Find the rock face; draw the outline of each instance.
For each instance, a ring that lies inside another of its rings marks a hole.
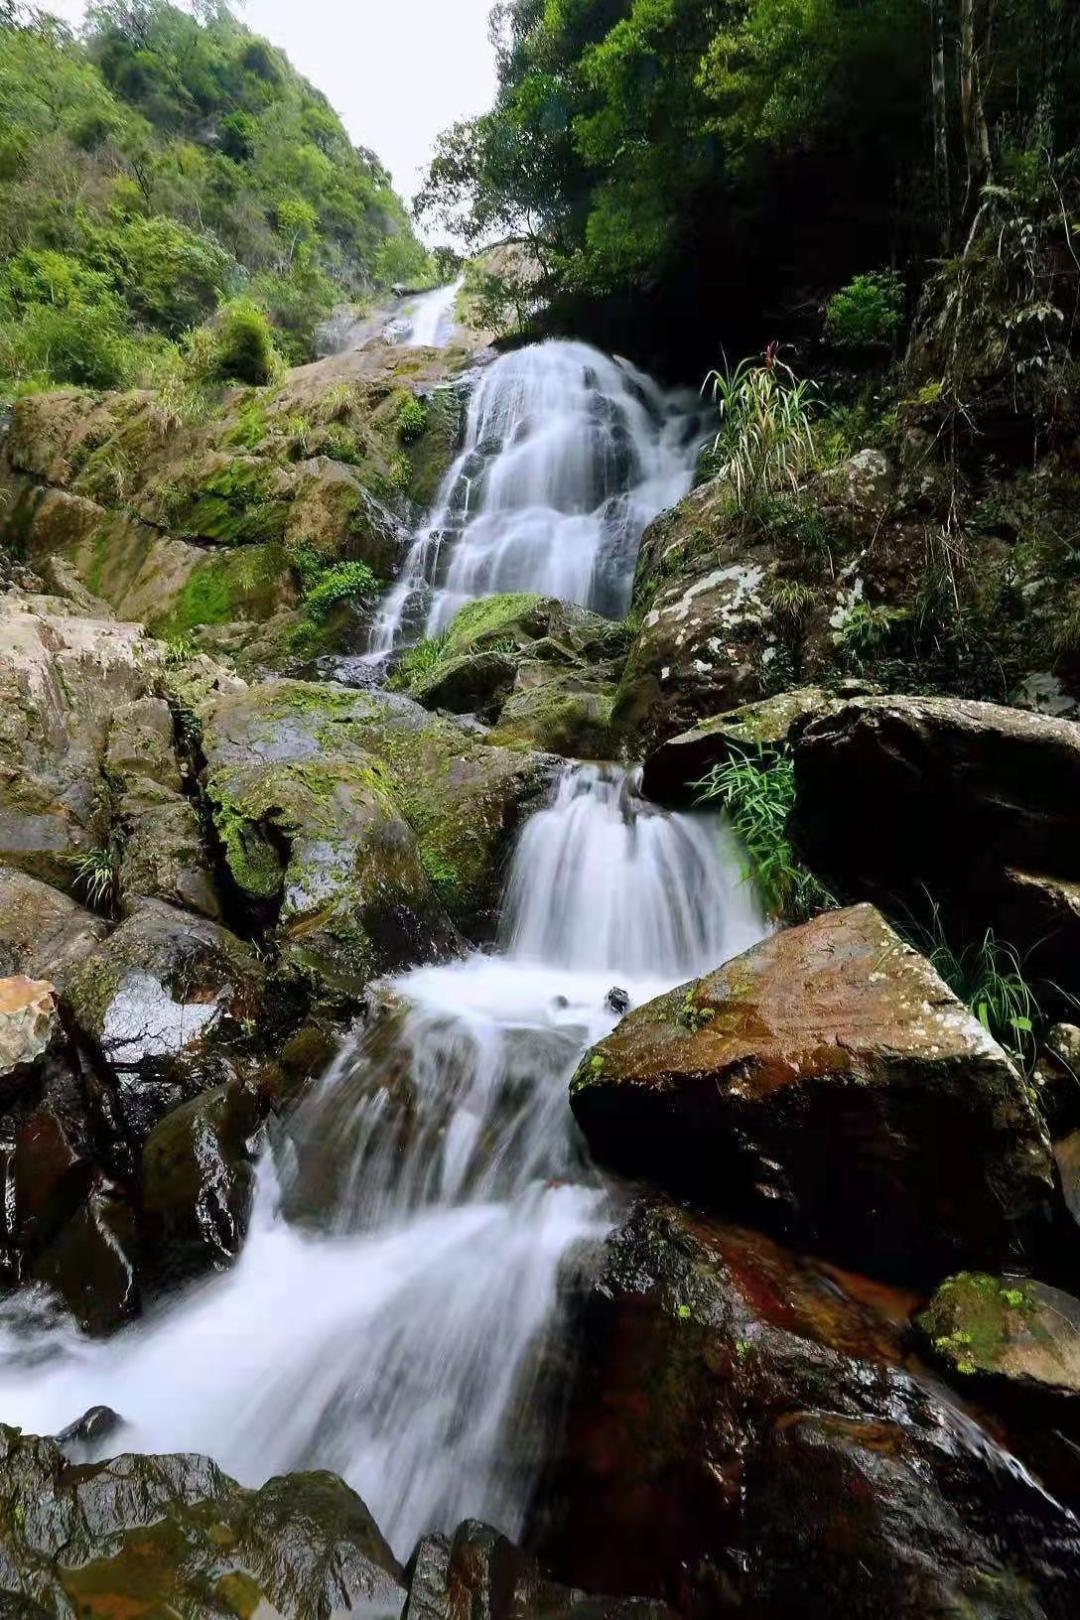
[[[1006,1056],[918,954],[905,945],[871,906],[857,906],[775,935],[718,971],[634,1011],[582,1061],[571,1085],[571,1104],[596,1156],[633,1175],[648,1175],[725,1211],[797,1233],[800,1246],[880,1275],[932,1280],[953,1265],[998,1261],[1018,1244],[1051,1190],[1049,1144],[1019,1076]]]
[[[960,1381],[984,1378],[1007,1380],[1012,1386],[1042,1393],[1080,1398],[1080,1302],[1057,1288],[1025,1278],[1001,1278],[978,1273],[963,1273],[942,1283],[917,1321],[920,1330],[933,1352]]]
[[[109,1462],[71,1467],[55,1442],[28,1437],[0,1428],[0,1459],[10,1511],[0,1535],[4,1590],[55,1614],[155,1612],[194,1614],[227,1620],[261,1611],[297,1620],[331,1620],[331,1615],[364,1613],[376,1620],[396,1618],[405,1596],[399,1567],[362,1502],[338,1477],[323,1473],[298,1474],[272,1480],[258,1491],[243,1490],[205,1458],[193,1456],[121,1456]]]
[[[962,909],[973,937],[989,925],[1028,958],[1027,970],[1061,980],[1067,992],[1077,988],[1076,950],[1080,925],[1080,724],[992,705],[941,698],[858,698],[807,724],[795,740],[797,798],[793,834],[809,862],[848,893],[915,898],[925,889]]]
[[[0,980],[0,1094],[18,1082],[21,1074],[29,1071],[61,1035],[53,984],[17,977]]]
[[[531,1535],[559,1578],[589,1587],[662,1598],[696,1620],[735,1613],[871,1620],[882,1613],[922,1620],[931,1615],[987,1614],[1002,1620],[1066,1615],[1075,1597],[1076,1522],[958,1409],[945,1403],[916,1365],[906,1365],[901,1331],[911,1299],[819,1264],[800,1260],[761,1235],[701,1219],[671,1205],[642,1201],[607,1242],[600,1270],[581,1303],[578,1336],[583,1348],[572,1383],[563,1443]]]
[[[497,1531],[477,1521],[465,1521],[451,1537],[432,1535],[421,1539],[406,1570],[409,1594],[401,1620],[454,1620],[465,1614],[472,1620],[675,1620],[664,1604],[631,1598],[596,1597],[558,1584],[543,1576],[536,1562]]]
[[[725,764],[737,753],[753,755],[763,749],[779,749],[788,745],[794,726],[808,717],[815,717],[832,708],[835,702],[820,688],[801,688],[709,718],[691,729],[661,743],[645,760],[641,789],[646,796],[668,806],[691,807],[695,800],[695,786],[712,767]]]
[[[106,924],[54,888],[14,870],[0,867],[0,973],[50,980],[62,990],[81,961],[95,950],[106,932]]]
[[[450,721],[429,714],[405,697],[297,682],[273,682],[218,700],[206,715],[203,744],[207,762],[206,789],[234,883],[251,900],[279,906],[286,940],[306,949],[319,927],[345,931],[355,945],[353,983],[454,946],[450,922],[470,932],[490,929],[501,891],[501,864],[509,837],[550,780],[551,763],[539,755],[493,747]]]
[[[90,591],[124,618],[140,620],[160,633],[192,635],[209,645],[226,645],[254,666],[280,667],[312,641],[320,651],[355,632],[355,616],[345,612],[334,625],[312,622],[301,601],[311,575],[344,562],[364,562],[383,582],[389,582],[407,547],[412,498],[426,503],[454,451],[462,405],[456,386],[438,387],[463,369],[466,355],[428,355],[376,343],[356,353],[295,370],[279,387],[229,390],[215,413],[197,424],[184,423],[166,402],[148,392],[94,396],[64,390],[17,401],[6,446],[14,497],[0,522],[0,531],[38,568],[60,559]],[[420,431],[406,443],[401,430],[402,408],[418,397],[425,401]]]
[[[109,728],[116,707],[146,695],[149,673],[161,653],[138,626],[72,616],[55,599],[9,595],[0,599],[0,862],[70,892],[75,884],[79,860],[105,845],[110,820],[102,776]]]

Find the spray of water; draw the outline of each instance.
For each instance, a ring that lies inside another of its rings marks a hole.
[[[95,1402],[113,1405],[129,1421],[123,1442],[136,1450],[203,1450],[247,1483],[304,1465],[334,1468],[354,1484],[403,1556],[420,1533],[477,1515],[516,1535],[544,1448],[545,1365],[560,1335],[560,1278],[605,1227],[605,1191],[587,1162],[566,1105],[567,1080],[582,1050],[614,1025],[605,994],[617,982],[637,1001],[712,966],[760,937],[764,925],[716,820],[666,815],[639,801],[632,778],[615,770],[572,766],[520,841],[510,878],[502,939],[497,952],[406,974],[387,987],[379,1013],[345,1050],[263,1159],[252,1231],[238,1265],[106,1344],[87,1342],[67,1327],[15,1319],[21,1296],[0,1328],[0,1418],[52,1433]]]

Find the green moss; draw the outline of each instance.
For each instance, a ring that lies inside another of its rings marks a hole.
[[[264,395],[251,393],[236,413],[235,424],[223,441],[227,446],[252,450],[262,444],[267,435],[269,426]]]
[[[154,634],[170,638],[188,635],[199,627],[230,624],[241,619],[264,620],[282,605],[281,588],[287,566],[284,546],[274,543],[209,557],[192,571],[168,613],[150,624]]]
[[[976,1273],[961,1273],[942,1284],[917,1322],[936,1354],[965,1376],[996,1371],[1009,1341],[1018,1325],[1011,1317],[1020,1316],[1020,1325],[1027,1326],[1024,1317],[1035,1308],[1034,1303],[1022,1287],[1006,1284],[991,1275]]]
[[[401,443],[407,445],[414,443],[422,437],[428,425],[428,411],[423,402],[410,394],[405,394],[401,401],[396,414],[396,427],[397,435]]]
[[[447,631],[446,640],[448,650],[456,653],[468,650],[487,640],[507,634],[517,628],[521,620],[534,613],[544,598],[537,593],[506,593],[488,597],[466,604],[458,613]]]
[[[205,479],[198,494],[178,522],[181,534],[194,538],[216,541],[225,545],[239,545],[282,539],[288,506],[277,494],[273,467],[266,462],[246,457],[235,457]]]

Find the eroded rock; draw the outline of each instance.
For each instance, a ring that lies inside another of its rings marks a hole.
[[[36,981],[23,977],[0,979],[0,1097],[26,1077],[38,1061],[62,1037],[53,984],[46,981]]]

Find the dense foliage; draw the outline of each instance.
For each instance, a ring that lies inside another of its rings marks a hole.
[[[534,245],[555,297],[589,310],[601,338],[641,331],[642,299],[671,352],[701,347],[701,321],[733,343],[797,321],[855,277],[877,276],[886,265],[917,266],[961,241],[987,181],[1012,185],[1060,162],[1080,133],[1080,18],[1068,0],[747,0],[503,0],[492,18],[499,46],[500,90],[492,112],[446,132],[435,158],[420,205],[479,240],[499,233],[524,235]],[[839,341],[890,342],[897,325],[895,288],[880,279],[860,282],[832,320]]]
[[[281,53],[236,21],[225,4],[199,2],[193,16],[161,0],[107,0],[92,9],[80,40],[56,20],[9,5],[0,8],[0,367],[5,387],[63,383],[109,388],[176,366],[188,349],[188,334],[226,306],[228,332],[220,349],[239,355],[233,376],[264,381],[269,361],[258,319],[270,322],[276,351],[293,363],[310,358],[313,329],[337,301],[353,301],[398,282],[421,284],[433,278],[433,268],[375,155],[355,148],[325,98],[297,74]]]

